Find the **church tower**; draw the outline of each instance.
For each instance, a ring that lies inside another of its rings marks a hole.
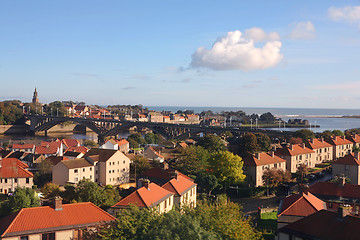
[[[32,100],[32,103],[37,104],[39,103],[38,95],[36,87],[35,88],[35,89]]]

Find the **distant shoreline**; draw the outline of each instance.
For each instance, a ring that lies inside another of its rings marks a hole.
[[[360,116],[359,115],[349,116],[345,116],[323,115],[277,115],[274,117],[283,118],[360,118]]]

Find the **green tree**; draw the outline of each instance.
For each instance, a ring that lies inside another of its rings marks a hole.
[[[260,152],[260,148],[258,144],[257,137],[252,133],[246,133],[240,140],[239,149],[242,156],[245,156],[250,155],[255,153]]]
[[[276,119],[270,112],[266,112],[268,113],[264,113],[260,116],[260,120],[261,122],[270,123],[274,123]]]
[[[136,155],[133,160],[132,163],[132,167],[133,165],[135,169],[136,167],[136,173],[140,174],[141,173],[150,169],[151,167],[151,165],[148,160],[144,157],[140,155]]]
[[[269,136],[265,134],[261,133],[255,133],[256,138],[258,147],[260,152],[267,152],[271,150],[271,141]]]
[[[333,137],[335,135],[331,132],[333,131],[327,130],[323,131],[323,132],[318,134],[318,136],[323,138],[325,139],[329,139]]]
[[[289,182],[291,178],[291,176],[290,172],[282,170],[283,169],[270,168],[272,169],[266,169],[263,173],[262,179],[264,184],[270,187],[276,187],[281,183]]]
[[[208,194],[208,196],[211,196],[212,191],[218,187],[221,186],[219,183],[217,178],[213,175],[206,173],[202,173],[197,176],[195,181],[198,185],[199,187],[204,189]]]
[[[302,130],[298,130],[294,133],[294,137],[299,138],[301,138],[303,141],[304,142],[309,139],[311,139],[315,138],[315,136],[314,132],[308,129],[300,129]]]
[[[53,183],[51,183],[49,182],[43,186],[41,190],[45,198],[52,198],[56,196],[60,196],[61,195],[61,191],[58,185]]]
[[[127,139],[128,140],[130,145],[133,145],[132,148],[136,147],[140,147],[135,145],[144,145],[146,142],[144,138],[142,137],[140,133],[132,133],[134,134],[130,134]]]
[[[241,211],[241,207],[237,204],[229,201],[224,201],[222,202],[214,203],[202,202],[204,203],[199,202],[197,207],[193,210],[188,210],[188,214],[192,215],[200,220],[200,224],[202,228],[208,231],[216,234],[218,239],[236,240],[240,239],[253,240],[257,240],[262,239],[262,235],[254,229],[249,220],[246,219]]]
[[[24,188],[18,187],[17,187],[14,192],[12,196],[10,198],[8,202],[8,205],[4,207],[8,208],[9,212],[14,212],[18,211],[23,208],[35,207],[40,206],[40,203],[36,193],[34,189],[28,188],[22,187]]]
[[[155,134],[150,132],[151,133],[147,133],[145,136],[145,142],[148,144],[154,144],[155,142]]]
[[[99,145],[97,143],[92,140],[91,140],[87,139],[89,140],[84,140],[83,143],[84,146],[90,148],[98,147]]]
[[[208,159],[210,158],[210,154],[209,151],[200,146],[195,146],[191,145],[181,150],[180,154],[176,157],[174,165],[174,167],[185,174],[192,175],[197,175],[198,173],[206,170],[208,163]]]
[[[209,159],[209,167],[212,172],[217,178],[221,182],[223,183],[225,187],[231,184],[236,184],[240,183],[245,179],[245,175],[243,173],[243,162],[241,157],[232,153],[228,151],[219,151],[212,153]]]
[[[91,202],[98,206],[102,206],[105,201],[107,200],[105,195],[104,194],[104,189],[103,189],[94,182],[88,179],[82,179],[77,185],[75,191],[79,202]]]
[[[339,130],[333,130],[332,132],[334,136],[344,136],[345,135],[343,131]]]
[[[198,143],[198,145],[210,151],[223,151],[227,150],[222,139],[216,135],[210,134],[211,135],[207,135],[199,140]]]

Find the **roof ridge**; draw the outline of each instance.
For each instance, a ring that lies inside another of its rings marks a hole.
[[[17,215],[15,217],[8,226],[1,236],[2,237],[7,233],[12,226],[14,223],[15,225],[16,220],[23,211],[24,208],[21,209],[16,213],[17,212],[13,213]]]
[[[138,191],[139,189],[134,192],[138,195],[141,201],[142,201],[146,207],[150,207],[146,203]],[[144,187],[145,188],[145,187]],[[140,189],[141,189],[141,188]],[[129,195],[130,196],[130,195]]]
[[[89,204],[98,209],[99,210],[100,210],[104,213],[112,218],[114,218],[115,221],[116,218],[110,214],[94,204],[95,203],[89,202],[82,202],[85,204]],[[72,203],[75,204],[77,203]],[[77,204],[79,204],[78,202]]]
[[[304,199],[317,211],[319,211],[315,206],[310,200],[309,198],[311,197],[306,194],[303,194]],[[308,193],[312,195],[309,191]]]
[[[301,199],[302,196],[301,196],[299,192],[299,198],[290,205],[285,209],[284,208],[284,212],[283,210],[279,215],[283,215],[281,214],[283,213],[291,207],[297,202]]]

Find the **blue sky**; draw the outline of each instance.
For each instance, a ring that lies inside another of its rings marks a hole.
[[[359,108],[360,100],[360,1],[199,1],[134,1],[54,0],[50,1],[4,0],[0,2],[0,81],[1,85],[0,100],[17,99],[26,102],[30,101],[35,85],[38,89],[40,101],[45,103],[57,100],[72,100],[101,105],[116,104],[134,104],[172,106],[282,107],[315,108]]]

